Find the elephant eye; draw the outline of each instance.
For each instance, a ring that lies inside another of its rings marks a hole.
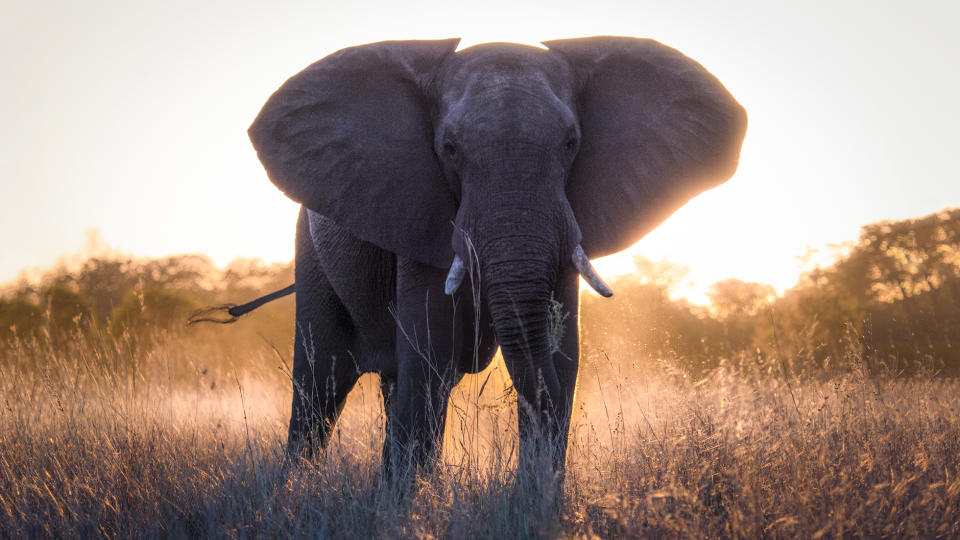
[[[448,142],[443,145],[444,152],[447,156],[452,157],[456,156],[457,152],[457,147],[452,143]]]
[[[578,146],[578,142],[575,137],[571,137],[565,142],[564,147],[567,152],[572,152],[576,151]]]

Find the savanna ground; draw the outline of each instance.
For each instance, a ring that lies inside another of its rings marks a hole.
[[[233,352],[207,349],[203,340],[180,333],[162,333],[146,344],[128,334],[90,332],[69,342],[39,339],[13,342],[0,365],[0,536],[7,537],[418,537],[861,537],[960,537],[960,382],[921,372],[907,378],[866,369],[857,339],[845,343],[848,371],[828,377],[784,376],[783,366],[744,357],[727,361],[695,380],[667,359],[645,365],[589,352],[582,365],[566,476],[559,502],[547,497],[556,480],[548,473],[533,472],[517,480],[515,405],[502,364],[463,380],[451,403],[442,464],[414,480],[409,494],[378,475],[383,426],[377,378],[366,375],[350,398],[327,453],[284,471],[283,446],[291,393],[282,352],[265,343]]]
[[[233,325],[183,328],[190,311],[206,305],[247,300],[293,282],[293,265],[238,260],[221,270],[200,254],[146,260],[95,251],[37,276],[0,287],[0,538],[41,537],[519,537],[904,537],[959,538],[960,529],[960,207],[914,219],[871,224],[826,267],[809,269],[795,286],[779,295],[768,285],[726,279],[710,288],[710,306],[696,306],[670,294],[684,270],[668,263],[635,259],[636,274],[612,282],[617,295],[609,300],[583,293],[580,308],[583,351],[565,479],[560,487],[550,472],[517,470],[516,400],[502,364],[463,380],[450,403],[443,457],[437,466],[415,478],[389,483],[380,476],[383,416],[376,376],[364,376],[350,398],[326,453],[284,469],[283,453],[291,392],[288,362],[292,355],[293,300],[285,297]]]

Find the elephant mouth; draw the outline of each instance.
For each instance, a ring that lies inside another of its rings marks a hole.
[[[595,292],[604,297],[610,297],[614,294],[612,290],[598,274],[590,262],[581,245],[577,244],[571,255],[572,262],[579,273]],[[458,253],[454,258],[445,281],[445,294],[452,295],[459,289],[467,273],[467,266]]]

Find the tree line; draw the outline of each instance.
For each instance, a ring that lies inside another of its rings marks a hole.
[[[637,271],[613,282],[618,295],[608,300],[584,293],[581,304],[583,348],[586,355],[604,354],[618,361],[668,363],[696,376],[729,362],[748,362],[784,375],[817,374],[859,369],[904,376],[921,371],[960,376],[960,229],[960,207],[918,218],[874,223],[863,227],[857,241],[831,264],[806,271],[795,286],[778,296],[771,285],[730,279],[713,284],[708,293],[710,304],[702,307],[670,296],[684,272],[673,264],[634,258]],[[268,305],[229,329],[185,329],[188,314],[203,306],[245,301],[293,282],[293,263],[268,265],[259,260],[237,259],[221,270],[204,255],[181,255],[159,258],[138,258],[112,255],[87,257],[77,268],[48,270],[39,279],[8,284],[0,296],[0,351],[25,340],[47,340],[55,345],[78,342],[91,334],[134,337],[146,345],[159,334],[197,335],[235,346],[257,340],[288,346],[293,330],[293,304],[290,297]]]
[[[855,369],[897,375],[909,375],[919,370],[951,376],[960,376],[960,208],[953,208],[919,218],[875,223],[862,227],[858,240],[830,265],[805,271],[796,285],[778,297],[771,285],[730,279],[713,284],[708,293],[710,306],[696,306],[682,300],[671,300],[669,295],[675,269],[638,259],[638,272],[614,282],[617,295],[609,302],[590,296],[583,298],[584,346],[621,356],[637,350],[648,358],[672,361],[692,373],[703,373],[725,362],[751,362],[785,374],[818,373]]]

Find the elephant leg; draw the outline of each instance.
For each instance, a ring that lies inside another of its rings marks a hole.
[[[457,380],[457,365],[462,343],[460,330],[456,324],[458,308],[454,299],[444,294],[444,270],[406,260],[399,260],[397,279],[397,356],[398,372],[396,399],[397,417],[391,447],[393,467],[418,467],[426,464],[440,452],[450,391]]]
[[[341,337],[325,332],[318,336],[312,329],[316,326],[309,324],[305,326],[298,325],[294,359],[292,408],[288,434],[288,453],[295,454],[305,450],[311,456],[315,447],[326,448],[330,435],[341,412],[347,396],[359,377],[359,371],[349,350],[341,345]]]
[[[304,450],[310,455],[315,447],[324,448],[347,396],[361,374],[353,354],[355,330],[348,313],[328,281],[315,255],[306,221],[302,214],[298,225],[295,269],[296,279],[296,321],[293,368],[293,394],[287,446],[288,454],[295,455]]]

